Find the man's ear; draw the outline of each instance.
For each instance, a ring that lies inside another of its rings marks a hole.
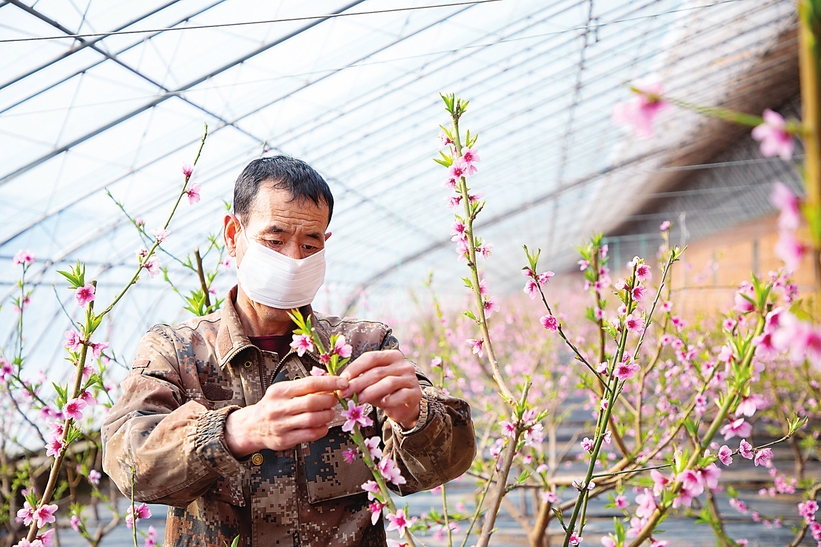
[[[223,235],[225,244],[229,255],[236,258],[236,239],[238,234],[241,229],[237,217],[232,214],[227,214],[224,218],[224,226]]]
[[[331,237],[332,233],[332,232],[329,231],[325,233],[325,241],[326,241]]]

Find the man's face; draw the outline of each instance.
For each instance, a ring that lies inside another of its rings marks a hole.
[[[249,212],[242,219],[242,226],[235,215],[226,215],[224,222],[224,238],[229,255],[236,258],[237,267],[241,266],[249,241],[255,241],[290,258],[303,259],[323,249],[330,232],[325,231],[328,221],[329,209],[326,203],[315,204],[311,199],[293,200],[291,193],[287,190],[274,188],[273,183],[267,182],[261,185],[251,205]],[[265,321],[288,321],[287,312],[258,304],[249,300],[240,287],[240,295],[256,312]]]
[[[325,203],[315,204],[310,200],[293,200],[289,190],[274,188],[271,183],[262,183],[248,213],[242,220],[241,228],[236,216],[228,215],[225,220],[225,236],[229,254],[236,257],[238,267],[248,247],[248,240],[255,241],[290,258],[299,259],[305,258],[321,250],[330,234],[325,232],[327,225],[329,210]],[[241,234],[244,227],[245,234]]]

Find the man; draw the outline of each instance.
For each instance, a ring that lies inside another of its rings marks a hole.
[[[252,161],[238,178],[234,191],[234,212],[224,218],[224,241],[238,268],[238,286],[231,290],[221,311],[174,326],[156,325],[143,337],[123,387],[123,397],[113,406],[103,426],[104,468],[127,497],[170,505],[164,546],[223,546],[239,536],[241,546],[385,546],[386,540],[382,520],[372,526],[367,495],[360,486],[372,477],[360,457],[349,464],[342,455],[356,445],[340,427],[344,420],[335,392],[368,404],[375,425],[364,429],[364,436],[381,435],[385,457],[393,458],[407,482],[395,488],[401,495],[430,488],[459,476],[470,466],[476,447],[468,403],[442,394],[398,349],[398,343],[385,324],[315,314],[309,305],[324,279],[324,250],[334,199],[325,181],[305,162],[281,156]],[[315,350],[300,356],[289,346],[294,326],[286,312],[295,308],[309,315],[326,348],[332,334],[344,335],[353,348],[351,361],[339,377],[309,375],[312,367],[322,367]]]

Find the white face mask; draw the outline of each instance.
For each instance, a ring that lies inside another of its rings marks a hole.
[[[323,249],[303,259],[293,259],[275,251],[255,241],[251,241],[245,236],[248,246],[242,261],[242,265],[238,269],[238,281],[244,292],[254,302],[277,309],[294,309],[311,303],[324,281],[326,265]]]

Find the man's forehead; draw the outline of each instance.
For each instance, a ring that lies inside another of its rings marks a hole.
[[[306,196],[295,196],[287,189],[275,187],[274,182],[266,181],[259,188],[249,210],[250,221],[261,224],[265,224],[265,231],[278,232],[289,231],[290,223],[309,224],[315,224],[323,229],[327,226],[329,213],[329,206],[322,200],[317,204],[310,198]]]

